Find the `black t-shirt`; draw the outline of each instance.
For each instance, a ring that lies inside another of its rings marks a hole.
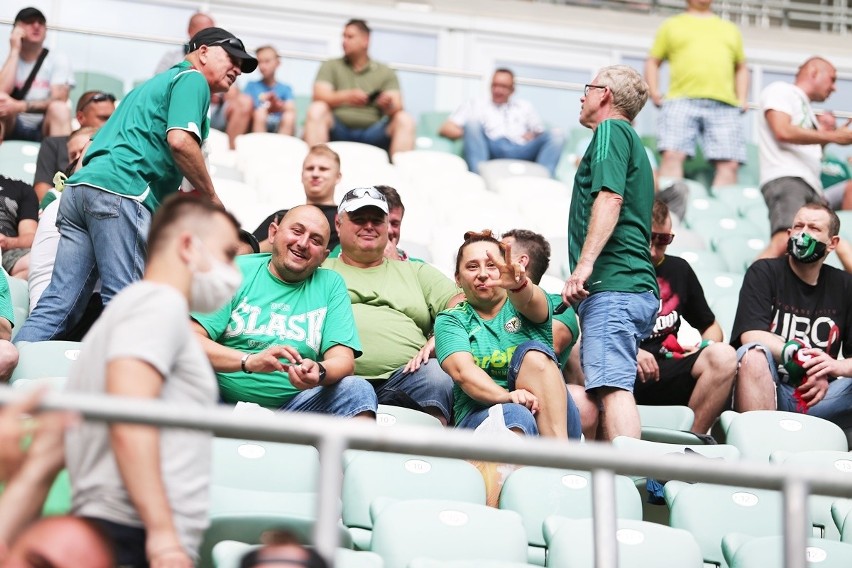
[[[36,170],[33,183],[34,185],[40,182],[47,183],[53,186],[53,179],[57,171],[65,172],[69,165],[67,153],[67,143],[70,136],[55,136],[44,138],[41,143],[36,164]]]
[[[28,219],[38,221],[38,199],[32,186],[25,182],[0,175],[0,233],[10,237],[18,237],[18,225],[21,220]]]
[[[328,249],[333,250],[339,243],[339,237],[336,229],[335,218],[337,214],[338,205],[316,205],[325,214],[330,226],[330,239]],[[268,238],[268,230],[271,223],[279,221],[290,209],[282,209],[272,214],[261,223],[253,233],[260,243]]]
[[[852,275],[824,264],[821,269],[816,286],[812,286],[799,279],[790,267],[788,256],[779,258],[759,260],[752,264],[746,273],[740,293],[731,342],[736,348],[742,344],[740,337],[745,331],[764,330],[776,334],[786,342],[792,339],[800,339],[808,346],[820,348],[836,359],[842,347],[844,356],[849,357],[852,353]]]
[[[702,332],[715,322],[715,316],[708,305],[701,284],[688,262],[679,257],[666,255],[662,263],[656,267],[656,274],[660,292],[660,309],[651,335],[641,343],[640,348],[659,356],[665,353],[661,351],[663,341],[670,335],[677,336],[681,325],[681,318],[685,318],[692,326]]]

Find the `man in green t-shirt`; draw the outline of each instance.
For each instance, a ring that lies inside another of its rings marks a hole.
[[[327,61],[321,67],[314,82],[313,99],[306,116],[304,139],[310,147],[330,141],[349,141],[365,143],[388,150],[391,156],[400,151],[414,150],[415,123],[411,115],[404,111],[398,80],[394,71],[387,66],[371,59],[368,54],[370,35],[370,29],[364,20],[352,19],[345,25],[343,35],[343,47],[344,57]]]
[[[241,256],[236,261],[244,277],[239,290],[221,310],[208,314],[193,314],[195,329],[217,375],[221,398],[227,403],[250,402],[272,409],[315,412],[344,416],[375,416],[377,402],[375,392],[365,380],[353,376],[355,358],[361,354],[361,346],[355,326],[350,299],[343,281],[336,272],[318,267],[326,259],[330,228],[323,212],[311,204],[291,208],[279,223],[271,225],[270,234],[273,252]]]
[[[358,332],[364,346],[363,355],[355,362],[355,374],[369,380],[375,388],[380,403],[418,408],[434,416],[445,424],[451,422],[453,381],[441,368],[434,356],[433,326],[438,312],[457,303],[462,298],[453,282],[432,266],[422,262],[403,262],[386,258],[384,254],[388,241],[388,203],[385,195],[374,187],[350,189],[343,197],[338,208],[337,226],[342,249],[339,257],[327,259],[323,266],[333,269],[342,276],[349,291]]]
[[[628,66],[618,65],[601,69],[592,84],[585,85],[579,122],[595,132],[577,170],[569,213],[568,234],[569,263],[572,273],[566,282],[562,295],[565,305],[576,305],[582,331],[581,360],[587,390],[602,403],[604,434],[610,439],[620,435],[640,437],[640,424],[638,410],[632,394],[636,374],[639,341],[650,334],[659,307],[657,279],[650,257],[651,217],[655,189],[653,173],[641,140],[630,124],[648,99],[648,86],[637,72]]]
[[[104,306],[128,284],[141,279],[147,251],[146,241],[152,214],[166,196],[177,192],[184,177],[205,198],[221,205],[204,161],[201,148],[209,130],[207,115],[211,92],[225,92],[241,73],[254,71],[257,61],[246,52],[241,41],[222,28],[206,28],[191,39],[187,59],[132,90],[94,137],[83,159],[83,167],[67,180],[59,210],[58,225],[61,234],[52,281],[16,337],[16,341],[40,341],[60,338],[80,320],[99,276]]]

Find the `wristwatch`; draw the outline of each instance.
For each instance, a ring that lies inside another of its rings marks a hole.
[[[318,382],[319,384],[323,383],[326,377],[326,370],[324,366],[320,363],[317,363],[317,364],[319,371],[319,377]]]

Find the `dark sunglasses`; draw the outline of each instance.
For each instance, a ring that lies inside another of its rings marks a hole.
[[[367,195],[375,199],[386,201],[384,194],[374,187],[363,187],[361,188],[355,188],[347,192],[342,198],[342,202],[363,197]]]
[[[657,246],[665,246],[670,244],[673,242],[675,235],[668,233],[661,233],[651,232],[651,243]]]
[[[80,107],[79,112],[86,108],[89,104],[94,103],[109,101],[115,104],[116,97],[110,93],[98,92],[92,96]]]
[[[245,51],[244,45],[242,41],[236,38],[228,38],[220,40],[206,44],[210,46],[217,45],[222,45],[226,44],[233,48],[238,49],[241,51]]]

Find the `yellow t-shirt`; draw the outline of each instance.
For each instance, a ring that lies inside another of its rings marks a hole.
[[[705,17],[684,13],[665,20],[659,29],[650,52],[652,58],[670,61],[670,84],[667,95],[667,99],[688,98],[700,98],[717,100],[735,106],[739,105],[735,90],[735,66],[745,60],[741,34],[735,25],[714,15]]]

